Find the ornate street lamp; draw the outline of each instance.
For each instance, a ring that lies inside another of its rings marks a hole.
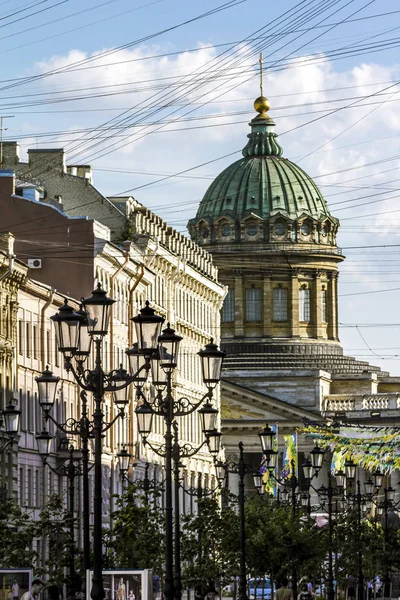
[[[132,456],[126,449],[125,446],[124,446],[117,455],[119,470],[121,474],[123,480],[126,479],[127,481],[127,474],[129,469]]]
[[[203,382],[210,390],[215,388],[220,381],[223,362],[226,355],[226,353],[218,348],[211,337],[210,343],[206,345],[204,349],[198,352],[201,359]]]
[[[87,325],[88,332],[91,337],[96,340],[100,340],[106,336],[108,332],[110,313],[111,306],[116,302],[114,299],[107,297],[106,292],[101,288],[101,284],[99,282],[97,288],[93,291],[91,296],[82,300],[82,304],[88,315]]]
[[[221,434],[217,429],[217,411],[211,404],[213,390],[219,381],[224,354],[212,341],[198,353],[202,362],[203,381],[207,388],[206,394],[198,401],[192,402],[187,398],[174,398],[171,379],[178,364],[179,348],[182,339],[169,324],[157,338],[158,346],[154,344],[156,333],[161,327],[163,319],[154,315],[154,311],[147,306],[134,321],[137,329],[138,351],[148,355],[151,367],[151,380],[157,391],[154,399],[145,397],[142,391],[138,395],[144,400],[135,410],[138,421],[138,428],[143,440],[157,454],[165,459],[166,557],[166,568],[164,594],[166,600],[180,600],[182,595],[179,530],[179,477],[180,459],[192,456],[198,452],[203,445],[207,442],[210,453],[215,456],[219,455]],[[198,448],[194,448],[189,444],[179,445],[176,417],[189,415],[200,408],[204,403],[204,408],[199,410],[202,428],[205,439]],[[165,423],[164,445],[160,448],[152,445],[148,438],[152,431],[152,421],[153,415],[161,416]],[[173,571],[173,521],[172,480],[174,475],[175,485],[175,579]]]
[[[54,405],[56,397],[57,388],[60,378],[53,375],[47,366],[40,376],[35,378],[38,388],[38,397],[39,403],[45,414],[49,414]]]
[[[268,453],[274,449],[274,442],[276,434],[267,423],[264,428],[258,433],[260,440],[263,453]]]
[[[95,600],[103,600],[104,594],[102,575],[102,510],[101,506],[102,490],[102,436],[114,423],[119,418],[124,418],[126,406],[129,402],[128,384],[136,383],[138,395],[148,374],[150,354],[156,349],[156,344],[163,318],[157,315],[148,303],[138,316],[133,318],[138,336],[138,344],[136,356],[134,349],[127,351],[131,369],[130,375],[122,367],[109,373],[103,371],[101,351],[103,340],[108,332],[111,306],[115,303],[114,299],[108,297],[99,284],[90,297],[86,298],[82,301],[82,309],[76,313],[67,301],[52,318],[55,324],[59,350],[64,354],[66,372],[71,372],[82,391],[82,415],[79,420],[69,419],[65,424],[58,423],[50,414],[55,401],[56,390],[59,379],[47,368],[37,380],[40,404],[44,411],[46,420],[50,419],[60,430],[67,434],[78,435],[82,440],[84,491],[84,569],[90,568],[88,477],[89,438],[94,437],[94,517],[93,540],[94,554],[93,575],[91,597]],[[105,423],[103,412],[103,399],[105,393],[112,393],[115,405],[118,411],[111,423]],[[94,369],[83,370],[83,365],[91,350],[91,339],[94,343]],[[93,396],[95,406],[91,420],[88,416],[87,409],[86,392],[90,392]],[[144,359],[137,356],[141,352]],[[76,368],[72,360],[76,360]],[[134,372],[135,364],[138,368]]]
[[[52,441],[54,437],[53,435],[49,433],[46,429],[43,429],[40,434],[36,434],[36,439],[39,455],[45,463],[50,454],[51,450]]]
[[[4,428],[7,435],[12,439],[18,434],[20,421],[21,412],[11,400],[3,411],[4,424]]]
[[[135,327],[138,346],[138,351],[146,355],[152,355],[154,351],[157,347],[162,325],[165,319],[161,316],[156,314],[154,309],[150,307],[149,303],[147,300],[145,307],[140,310],[140,314],[132,318]]]

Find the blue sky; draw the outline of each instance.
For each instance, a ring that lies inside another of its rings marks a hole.
[[[264,3],[246,0],[210,16],[177,27],[160,35],[153,35],[220,7],[224,3],[208,0],[200,4],[173,0],[124,0],[79,2],[75,0],[0,0],[0,55],[2,59],[0,115],[16,115],[5,121],[5,139],[18,139],[23,157],[29,147],[66,147],[67,163],[92,163],[95,185],[105,194],[131,193],[182,232],[211,181],[227,165],[240,157],[253,113],[252,103],[258,92],[257,58],[260,47],[264,47],[264,92],[269,98],[284,154],[314,176],[335,216],[342,220],[339,241],[347,258],[341,267],[340,288],[341,339],[346,351],[400,376],[400,318],[397,311],[400,283],[398,190],[399,136],[400,61],[397,47],[400,40],[400,4],[392,0],[316,0]],[[105,123],[123,113],[129,129],[104,130]],[[112,50],[125,44],[130,46],[116,53]],[[41,76],[54,69],[59,72],[50,76]],[[70,64],[93,59],[72,68]],[[235,63],[224,63],[229,55]]]

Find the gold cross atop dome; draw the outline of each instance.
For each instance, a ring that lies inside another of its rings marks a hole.
[[[254,109],[260,114],[256,118],[270,119],[269,115],[266,114],[270,107],[270,104],[267,98],[263,94],[263,60],[262,53],[260,53],[259,63],[260,67],[259,66],[260,72],[260,89],[261,95],[254,102]]]

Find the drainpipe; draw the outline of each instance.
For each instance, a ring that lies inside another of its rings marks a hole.
[[[157,237],[156,241],[156,245],[153,252],[146,258],[150,259],[148,261],[144,260],[139,266],[139,272],[129,291],[129,302],[128,339],[129,347],[133,346],[133,323],[130,319],[134,316],[133,311],[133,296],[134,292],[137,288],[143,277],[145,272],[145,267],[150,268],[156,257],[159,247],[159,238]]]
[[[114,305],[111,305],[110,310],[110,324],[109,331],[110,365],[110,371],[114,370],[114,356],[113,352],[114,328]],[[129,261],[130,257],[129,248],[124,254],[124,261],[111,276],[110,281],[110,297],[114,299],[114,280],[125,267]],[[119,368],[119,365],[116,366]]]
[[[43,306],[41,310],[41,323],[40,340],[41,362],[41,370],[44,371],[46,367],[45,343],[45,314],[48,307],[52,304],[54,296],[56,290],[55,288],[51,288],[49,293],[49,297]]]

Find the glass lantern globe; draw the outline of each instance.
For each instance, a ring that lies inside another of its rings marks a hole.
[[[321,469],[325,452],[322,448],[317,445],[316,445],[310,453],[310,459],[313,467],[317,472]]]
[[[5,430],[7,434],[11,437],[13,437],[18,434],[20,421],[21,412],[11,400],[3,411],[4,425]]]
[[[260,490],[262,486],[262,475],[259,471],[255,471],[252,475],[254,486],[257,490]]]
[[[97,288],[93,291],[91,296],[82,300],[82,304],[88,315],[88,319],[87,326],[89,335],[98,340],[102,339],[108,332],[110,313],[111,306],[116,302],[114,299],[107,297],[106,292],[101,288],[101,284],[99,282]]]
[[[56,314],[50,317],[54,324],[59,352],[62,352],[65,358],[71,358],[78,348],[79,340],[79,327],[83,317],[74,310],[68,303],[68,301],[65,297],[64,304],[61,306]]]
[[[129,470],[130,462],[132,455],[127,451],[125,447],[123,447],[117,455],[119,470],[122,474],[124,474]]]
[[[77,362],[84,363],[87,359],[91,352],[92,337],[89,334],[89,317],[87,311],[81,307],[77,314],[81,316],[81,320],[80,324],[78,328],[78,332],[77,347],[74,353],[74,357]]]
[[[51,450],[51,446],[54,436],[45,429],[43,429],[41,433],[36,435],[36,438],[38,449],[39,454],[43,461],[47,459],[49,455]]]
[[[179,348],[182,337],[176,334],[174,329],[170,327],[170,323],[169,322],[158,339],[158,345],[160,365],[166,372],[172,372],[177,366]]]
[[[206,345],[204,349],[199,351],[198,354],[201,360],[203,379],[204,384],[210,389],[214,389],[220,381],[223,362],[226,355],[226,353],[218,348],[211,337],[210,343]]]
[[[40,376],[35,378],[38,388],[38,395],[39,403],[41,407],[45,413],[49,413],[54,405],[56,397],[57,388],[60,378],[53,375],[47,366]]]
[[[313,475],[313,466],[310,459],[308,457],[302,465],[303,472],[304,476],[304,478],[308,480],[312,479]]]
[[[135,378],[134,384],[143,384],[147,381],[148,375],[147,361],[147,357],[143,353],[139,352],[137,343],[134,343],[132,348],[126,350],[126,355],[128,356],[129,364],[130,375]]]
[[[209,450],[210,453],[214,456],[218,455],[220,451],[221,439],[222,434],[219,431],[215,430],[207,436],[207,442]]]
[[[138,351],[150,356],[158,348],[158,339],[160,335],[162,325],[165,319],[161,316],[156,314],[154,309],[150,307],[149,303],[147,300],[145,307],[140,310],[140,314],[131,319],[135,326],[138,347]]]
[[[149,436],[152,431],[153,412],[147,402],[145,402],[136,408],[135,411],[137,417],[138,429],[140,434],[145,438]]]
[[[356,464],[350,459],[348,459],[345,463],[345,469],[346,477],[351,480],[355,479],[356,469]]]
[[[335,473],[336,483],[337,487],[342,488],[346,487],[345,486],[346,479],[346,475],[344,471],[343,470],[339,470]]]
[[[218,415],[218,410],[212,406],[212,405],[208,399],[206,403],[202,408],[197,411],[200,417],[201,424],[201,428],[204,435],[210,434],[217,429],[218,421],[217,419]]]
[[[119,369],[114,371],[110,377],[110,382],[117,388],[120,387],[119,389],[113,389],[113,396],[114,404],[120,409],[129,404],[129,386],[125,384],[130,381],[127,371],[120,365]],[[125,386],[124,388],[119,386]]]
[[[274,441],[276,436],[275,432],[267,423],[264,428],[258,433],[260,439],[262,451],[264,454],[274,449]]]

